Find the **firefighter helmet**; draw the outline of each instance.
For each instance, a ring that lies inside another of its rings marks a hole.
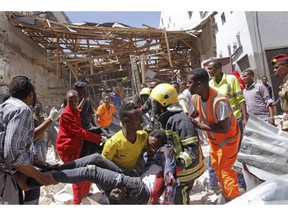
[[[156,87],[152,89],[150,97],[155,100],[159,102],[162,106],[166,107],[172,104],[179,103],[178,96],[176,89],[170,84],[166,83],[163,83],[156,86]]]
[[[145,88],[142,88],[139,94],[142,95],[146,95],[150,96],[151,92],[151,89],[147,87],[143,87]]]

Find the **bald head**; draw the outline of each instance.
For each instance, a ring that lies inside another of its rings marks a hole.
[[[73,97],[78,96],[78,92],[75,90],[69,90],[66,95],[66,97],[67,99]]]
[[[69,90],[66,95],[67,103],[70,107],[76,109],[78,104],[78,92],[75,90]]]

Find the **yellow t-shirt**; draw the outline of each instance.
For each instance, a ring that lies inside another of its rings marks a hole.
[[[146,147],[148,142],[148,134],[146,131],[142,130],[137,131],[137,137],[135,143],[132,143],[126,139],[122,131],[123,130],[118,131],[118,132],[105,142],[104,148],[102,152],[102,156],[110,160],[120,167],[124,169],[129,171],[133,169],[144,147]]]
[[[244,101],[245,101],[245,99],[238,80],[237,79],[234,75],[229,75],[224,73],[222,79],[219,84],[216,83],[215,78],[215,77],[209,82],[209,86],[213,88],[223,95],[229,100],[233,113],[236,118],[237,119],[241,117],[242,117],[242,112],[240,104]]]

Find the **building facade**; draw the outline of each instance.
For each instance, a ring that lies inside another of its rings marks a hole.
[[[288,24],[288,12],[272,11],[218,11],[214,16],[215,23],[213,27],[216,43],[216,50],[213,57],[220,58],[224,58],[231,57],[232,66],[232,70],[238,70],[241,75],[246,69],[251,69],[255,71],[255,76],[259,81],[263,75],[267,75],[269,82],[273,88],[273,95],[274,99],[278,98],[278,90],[281,80],[273,75],[273,69],[270,63],[270,59],[275,55],[280,53],[284,53],[288,54],[288,30],[286,27]],[[160,28],[171,29],[188,29],[200,23],[205,17],[210,15],[212,12],[198,11],[194,12],[187,11],[183,12],[162,12],[160,19]],[[205,59],[210,59],[207,55]],[[228,71],[229,73],[233,71]]]

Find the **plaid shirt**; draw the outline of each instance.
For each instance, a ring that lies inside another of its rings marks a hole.
[[[34,157],[32,151],[30,151],[34,136],[34,130],[33,113],[31,109],[22,101],[16,98],[10,97],[9,99],[0,105],[0,169],[10,173],[14,172],[13,166],[20,165],[26,165],[32,162]]]

